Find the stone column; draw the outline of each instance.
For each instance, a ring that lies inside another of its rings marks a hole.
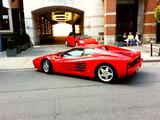
[[[142,35],[143,33],[144,26],[143,28],[144,22],[144,1],[146,0],[138,0],[138,14],[137,27],[137,32],[141,33]]]
[[[156,38],[156,28],[157,24],[156,23],[156,19],[154,17],[154,10],[157,4],[157,0],[145,0],[144,5],[145,6],[144,11],[144,27],[143,38],[143,42],[149,42],[150,38]]]
[[[116,12],[117,4],[117,0],[104,0],[104,44],[113,44],[111,45],[115,44],[116,27]]]

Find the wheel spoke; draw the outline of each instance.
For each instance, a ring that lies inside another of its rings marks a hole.
[[[106,71],[108,72],[109,71],[109,67],[106,67],[105,70]]]
[[[44,71],[44,72],[48,72],[49,70],[49,62],[48,61],[44,61],[43,67]]]
[[[100,70],[103,74],[105,71],[104,69],[100,69]]]
[[[108,76],[113,76],[113,73],[112,72],[108,72]]]

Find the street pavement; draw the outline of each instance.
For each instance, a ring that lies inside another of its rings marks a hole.
[[[22,52],[15,57],[8,57],[6,56],[6,52],[0,52],[0,69],[20,69],[29,68],[33,68],[32,60],[37,57],[39,56],[48,54],[53,53],[59,52],[68,49],[70,49],[70,47],[62,45],[42,45],[38,46],[34,46],[28,49],[27,50]],[[159,54],[160,50],[160,44],[154,44],[153,47],[153,52],[151,57],[151,45],[149,44],[144,44],[140,46],[132,46],[124,47],[130,49],[137,50],[141,51],[142,58],[144,59],[144,62],[160,62],[160,58]]]

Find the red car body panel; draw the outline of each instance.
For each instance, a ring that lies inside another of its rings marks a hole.
[[[84,37],[82,36],[84,35],[77,35],[79,36],[75,35],[70,35],[72,36],[68,36],[64,39],[68,42],[68,45],[75,47],[77,42],[78,46],[84,46],[88,44],[98,44],[98,41],[97,40],[93,38],[88,36]]]
[[[61,73],[75,75],[93,77],[95,77],[95,71],[98,65],[99,66],[101,64],[106,63],[111,65],[115,70],[117,74],[118,78],[126,77],[127,76],[131,76],[137,72],[143,61],[143,60],[141,57],[140,51],[135,51],[117,47],[113,46],[103,45],[90,45],[86,46],[83,46],[77,48],[93,48],[95,51],[95,53],[91,56],[85,56],[70,58],[65,58],[60,55],[64,53],[67,51],[59,53],[47,55],[39,57],[33,60],[34,67],[39,70],[42,70],[41,65],[42,67],[42,60],[47,59],[51,62],[53,67],[53,71],[57,73]],[[76,48],[78,47],[76,47],[71,49],[72,50]]]

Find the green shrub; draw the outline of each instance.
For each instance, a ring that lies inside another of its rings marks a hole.
[[[116,41],[123,41],[123,35],[119,34],[117,35],[116,36]]]
[[[20,35],[19,37],[19,33],[15,32],[9,34],[9,38],[7,42],[8,48],[13,49],[14,47],[15,49],[18,44]]]
[[[30,42],[30,36],[26,33],[22,34],[25,35],[23,37],[24,43],[26,43]]]
[[[159,5],[155,8],[154,12],[154,16],[159,24],[160,22],[160,5]]]

